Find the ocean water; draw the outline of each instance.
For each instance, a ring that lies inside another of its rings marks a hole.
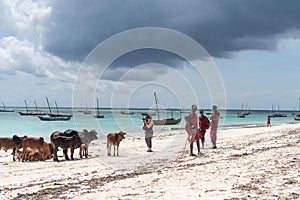
[[[63,131],[69,129],[81,130],[86,129],[90,130],[93,129],[99,133],[99,138],[105,138],[105,135],[110,132],[117,132],[122,131],[126,132],[129,136],[144,135],[141,127],[143,124],[141,112],[147,112],[150,110],[136,109],[131,109],[135,113],[132,115],[127,115],[121,114],[120,109],[101,109],[100,112],[106,116],[102,119],[98,119],[94,117],[95,111],[91,108],[92,114],[85,114],[77,109],[65,108],[59,108],[60,113],[73,113],[73,118],[69,121],[42,121],[36,116],[21,116],[17,111],[26,110],[23,108],[9,108],[17,110],[14,112],[0,112],[0,137],[10,137],[15,134],[20,136],[25,135],[38,137],[42,136],[48,142],[50,134],[55,131]],[[265,125],[267,121],[267,116],[272,113],[269,111],[264,111],[256,110],[250,112],[252,113],[244,118],[237,118],[237,110],[221,110],[221,118],[219,124],[219,128],[228,128],[246,126],[256,126]],[[176,118],[182,117],[182,120],[179,124],[170,126],[155,126],[154,129],[155,133],[162,131],[174,129],[183,129],[185,125],[184,116],[188,114],[188,110],[180,112],[178,111],[173,112],[173,117]],[[271,124],[288,123],[299,123],[293,119],[292,111],[283,111],[281,112],[287,114],[287,117],[277,118],[271,118]],[[172,113],[169,110],[164,112],[160,112],[160,118],[170,118]],[[206,111],[208,118],[211,111],[207,110]],[[158,118],[156,114],[153,118],[154,119]],[[45,107],[43,110],[48,111]]]

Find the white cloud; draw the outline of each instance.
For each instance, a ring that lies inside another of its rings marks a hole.
[[[11,36],[0,39],[0,67],[1,73],[10,75],[14,75],[18,72],[22,72],[30,74],[37,77],[44,77],[52,79],[59,78],[64,78],[74,79],[74,75],[69,72],[65,72],[63,71],[69,69],[72,67],[76,69],[76,66],[80,65],[76,63],[66,62],[61,59],[46,52],[41,51],[33,44],[26,40],[21,41],[14,37]]]
[[[27,37],[32,34],[36,34],[36,31],[42,29],[44,20],[51,14],[52,8],[48,5],[49,1],[46,0],[44,1],[20,0],[2,0],[0,4],[2,11],[0,15],[0,19],[3,29],[6,29],[7,34],[16,35],[19,37]]]

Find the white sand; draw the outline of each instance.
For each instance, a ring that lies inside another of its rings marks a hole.
[[[128,137],[120,144],[120,157],[107,157],[106,152],[106,142],[101,140],[95,141],[91,144],[88,159],[80,159],[77,150],[74,161],[64,161],[64,157],[59,157],[61,162],[54,162],[50,160],[43,162],[12,162],[11,151],[0,153],[0,199],[126,199],[256,199],[300,199],[300,124],[285,124],[271,127],[247,128],[231,129],[220,131],[218,142],[218,149],[211,149],[209,134],[206,134],[206,148],[202,150],[203,155],[198,157],[188,157],[188,148],[183,152],[187,134],[182,130],[170,131],[158,134],[153,140],[154,153],[147,153],[144,138]]]

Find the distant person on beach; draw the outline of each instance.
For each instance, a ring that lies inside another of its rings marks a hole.
[[[143,126],[143,130],[145,130],[145,141],[148,148],[147,152],[153,152],[152,149],[152,143],[153,131],[153,127],[154,123],[150,115],[147,115],[143,120],[144,124]]]
[[[271,127],[271,118],[272,117],[268,116],[267,121],[267,127]]]
[[[206,130],[209,129],[210,125],[210,122],[208,118],[204,115],[204,111],[202,110],[200,110],[199,113],[200,113],[199,120],[199,136],[201,140],[202,148],[204,148],[205,136]]]
[[[191,112],[185,117],[186,125],[185,124],[185,129],[188,135],[188,139],[187,139],[190,145],[190,156],[195,156],[197,155],[193,154],[193,143],[195,140],[197,144],[198,154],[200,154],[199,134],[198,131],[198,121],[197,123],[198,118],[196,113],[197,109],[197,107],[194,103],[191,108],[192,108]]]
[[[211,124],[211,129],[210,134],[211,140],[213,147],[213,149],[216,149],[217,148],[216,144],[217,138],[217,134],[218,124],[220,117],[220,113],[217,109],[217,106],[215,105],[212,106]]]

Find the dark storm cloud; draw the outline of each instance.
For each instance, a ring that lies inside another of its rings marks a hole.
[[[130,0],[104,0],[100,1],[96,0],[58,1],[53,2],[51,17],[48,19],[47,28],[43,35],[42,43],[46,50],[64,59],[82,61],[87,54],[100,42],[113,35],[126,30],[139,27],[154,26],[173,29],[184,33],[196,40],[207,50],[210,55],[217,57],[230,57],[234,53],[243,50],[253,49],[266,50],[275,50],[279,39],[292,37],[299,38],[300,16],[300,1],[294,0],[285,1],[279,0],[239,0],[217,1],[185,0],[187,1],[175,0],[154,0],[150,1]],[[170,57],[166,55],[166,60]]]

